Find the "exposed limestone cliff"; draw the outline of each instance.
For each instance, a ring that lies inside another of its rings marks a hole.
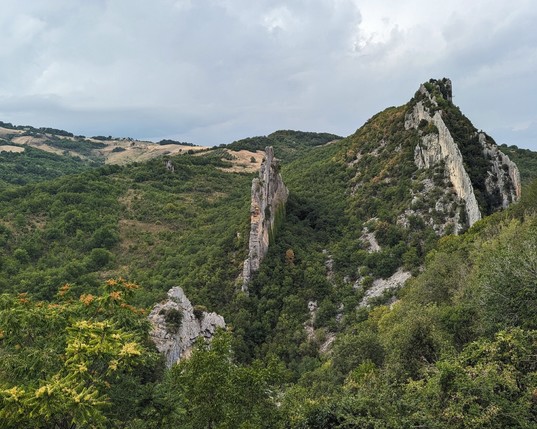
[[[400,267],[392,276],[386,279],[375,279],[370,287],[365,291],[364,296],[359,305],[361,307],[369,305],[370,301],[373,299],[383,295],[385,292],[398,289],[412,276],[410,272],[405,271]]]
[[[505,208],[511,203],[519,199],[521,195],[521,183],[520,174],[517,166],[510,160],[508,156],[501,152],[495,144],[487,137],[485,133],[480,132],[478,135],[479,141],[482,145],[484,154],[491,160],[491,169],[488,173],[488,177],[484,180],[487,190],[490,194],[497,192],[501,200],[502,207]]]
[[[483,201],[486,201],[487,210],[492,211],[503,208],[520,198],[520,177],[517,166],[510,161],[484,133],[474,133],[469,141],[455,141],[454,136],[445,122],[442,107],[452,107],[452,88],[450,79],[439,81],[432,80],[421,86],[417,94],[418,101],[414,104],[412,110],[405,116],[405,129],[417,129],[420,135],[420,142],[415,146],[414,157],[416,166],[420,169],[429,169],[444,165],[445,175],[450,181],[457,198],[457,203],[465,207],[467,225],[471,226],[482,217]],[[482,195],[481,208],[476,197],[476,190],[469,173],[466,168],[476,160],[464,159],[460,148],[469,144],[480,145],[481,155],[485,161],[487,177],[483,178],[486,188],[481,190]],[[457,217],[452,220],[456,225],[456,232],[462,228]]]
[[[251,207],[250,211],[251,219],[251,225],[249,241],[249,254],[244,263],[242,279],[243,279],[242,290],[247,292],[248,284],[251,279],[252,274],[258,270],[261,262],[265,256],[267,252],[271,235],[274,229],[276,220],[278,215],[283,209],[288,197],[288,191],[284,184],[279,171],[279,165],[277,160],[274,156],[273,148],[268,146],[265,150],[265,158],[261,165],[259,174],[259,178],[253,178],[251,194]]]
[[[208,340],[212,337],[218,327],[225,328],[225,322],[223,317],[215,313],[209,313],[201,310],[195,309],[180,287],[174,287],[168,291],[168,299],[154,307],[148,317],[152,327],[150,335],[160,353],[164,354],[167,367],[170,367],[180,359],[184,357],[188,357],[197,338],[201,336]]]
[[[423,136],[420,143],[416,146],[415,153],[415,161],[418,168],[428,168],[444,160],[446,170],[453,186],[459,199],[465,202],[466,211],[468,222],[470,226],[480,219],[481,215],[471,182],[470,178],[464,167],[462,155],[450,132],[444,122],[439,110],[432,115],[421,100],[414,107],[413,111],[405,118],[405,129],[413,128],[418,129],[422,120],[432,124],[436,127],[435,133],[431,133]],[[419,91],[430,96],[426,89],[422,84]],[[436,105],[436,101],[431,96],[430,101]]]

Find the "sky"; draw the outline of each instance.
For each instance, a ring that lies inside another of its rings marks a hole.
[[[100,135],[155,140],[169,138],[205,145],[216,145],[251,136],[264,135],[280,129],[329,132],[344,136],[352,133],[379,110],[406,103],[425,80],[449,77],[453,84],[454,101],[475,126],[491,135],[497,142],[537,150],[537,2],[533,0],[397,0],[24,0],[0,0],[0,120],[14,124],[58,128],[88,136]]]

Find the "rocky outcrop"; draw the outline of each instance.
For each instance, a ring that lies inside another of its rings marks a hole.
[[[175,171],[175,168],[171,160],[166,160],[168,161],[164,161],[164,163],[166,170],[171,172],[172,173],[176,172]]]
[[[450,132],[445,124],[439,110],[431,115],[423,102],[419,101],[411,112],[405,119],[405,129],[413,128],[418,129],[423,120],[435,126],[434,131],[421,137],[421,142],[415,147],[415,162],[418,168],[428,168],[443,161],[450,180],[456,193],[460,200],[464,200],[469,227],[482,218],[470,178],[464,167],[462,155]],[[430,96],[423,84],[420,88],[420,92]],[[431,97],[430,101],[436,105],[436,101]]]
[[[174,287],[168,291],[168,299],[154,307],[148,317],[152,327],[149,335],[159,351],[165,356],[167,367],[170,367],[180,359],[190,355],[192,348],[198,337],[203,337],[208,340],[212,338],[217,328],[225,328],[225,322],[223,317],[213,312],[209,313],[193,306],[180,287]]]
[[[486,189],[490,195],[495,193],[499,196],[502,208],[506,208],[511,203],[518,200],[521,195],[521,183],[520,174],[517,166],[510,160],[508,156],[500,151],[497,146],[489,139],[485,133],[479,132],[478,137],[484,153],[490,160],[491,167],[485,180]]]
[[[360,306],[367,306],[373,298],[381,297],[385,292],[398,289],[412,276],[410,272],[405,271],[400,267],[392,276],[386,279],[379,278],[374,280],[372,285],[365,291],[364,296],[359,305]]]
[[[469,227],[480,219],[482,215],[470,176],[465,167],[465,162],[470,164],[473,160],[464,160],[458,145],[471,144],[478,144],[475,135],[477,134],[483,157],[488,160],[487,176],[485,180],[486,189],[480,191],[486,193],[487,211],[493,211],[507,206],[520,198],[520,177],[518,169],[498,148],[484,133],[477,133],[472,137],[473,142],[456,142],[443,119],[443,112],[440,108],[439,103],[452,102],[452,86],[449,78],[438,81],[432,80],[421,86],[417,94],[418,101],[414,103],[412,110],[405,116],[405,129],[417,129],[420,135],[420,141],[416,146],[414,152],[415,165],[420,169],[430,169],[443,164],[445,171],[445,175],[449,180],[457,197],[457,203],[463,206],[466,213],[466,222]],[[452,222],[456,223],[455,233],[462,228],[458,219],[453,218]]]
[[[242,290],[246,292],[253,273],[259,269],[261,263],[267,252],[271,236],[274,230],[276,220],[283,210],[288,197],[288,191],[284,184],[279,171],[279,164],[277,160],[274,156],[273,148],[268,146],[265,150],[265,157],[261,165],[259,174],[259,178],[253,179],[251,193],[251,207],[250,211],[251,219],[251,224],[249,242],[249,252],[248,257],[244,262],[242,278]]]

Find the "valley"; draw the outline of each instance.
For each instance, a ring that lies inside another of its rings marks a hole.
[[[532,428],[537,420],[537,334],[535,261],[537,257],[537,153],[511,146],[497,146],[492,137],[474,127],[453,102],[452,83],[447,78],[424,82],[405,105],[380,111],[350,136],[285,130],[212,148],[170,141],[155,143],[107,137],[84,138],[64,131],[0,124],[0,418],[7,428],[29,427],[214,428],[479,428]]]

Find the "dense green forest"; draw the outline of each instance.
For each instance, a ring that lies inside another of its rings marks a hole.
[[[10,186],[17,185],[23,185],[31,183],[45,181],[65,175],[73,174],[101,166],[101,162],[95,161],[83,160],[78,157],[74,157],[66,155],[59,155],[26,146],[23,152],[17,153],[4,151],[0,152],[0,189],[4,189]]]
[[[281,175],[290,191],[285,215],[263,264],[244,294],[238,280],[247,251],[252,174],[225,172],[230,163],[221,149],[121,166],[78,164],[77,159],[45,157],[61,174],[18,170],[16,154],[0,155],[6,174],[0,193],[0,417],[5,428],[325,428],[534,428],[537,421],[537,291],[536,286],[537,234],[537,184],[532,185],[534,153],[512,147],[506,151],[520,166],[524,187],[523,200],[506,210],[488,216],[460,235],[443,236],[417,216],[405,228],[396,221],[412,203],[417,211],[444,197],[445,178],[437,170],[419,172],[412,159],[419,131],[405,131],[404,118],[408,106],[384,110],[346,140],[327,134],[282,131],[229,144],[229,150],[257,150],[271,144],[282,161]],[[209,344],[200,340],[191,356],[168,370],[149,338],[148,310],[173,286],[182,286],[192,303],[224,315],[227,325]],[[400,266],[414,275],[404,288],[361,304],[374,279],[389,277]],[[461,140],[473,134],[470,122],[452,108],[452,128],[462,123]],[[374,231],[382,250],[370,253],[360,238],[364,230]],[[432,183],[430,199],[414,200],[423,179]],[[442,213],[431,212],[431,222],[445,222]],[[39,156],[28,150],[25,156]]]
[[[147,341],[147,324],[143,310],[132,305],[140,291],[137,286],[122,279],[102,282],[88,293],[66,284],[57,288],[51,300],[42,301],[27,293],[3,294],[1,308],[1,417],[6,427],[69,427],[73,423],[81,427],[262,427],[323,428],[365,427],[378,428],[435,427],[442,428],[515,427],[532,428],[536,420],[537,354],[535,269],[537,228],[537,188],[528,188],[523,202],[479,222],[465,234],[442,239],[436,249],[428,255],[425,269],[403,290],[397,303],[346,315],[331,354],[317,356],[312,347],[296,347],[297,339],[289,329],[294,306],[300,306],[289,290],[277,291],[269,282],[255,295],[268,306],[281,292],[283,307],[267,353],[246,363],[232,346],[236,332],[220,332],[209,349],[202,341],[192,357],[167,372]],[[273,271],[285,270],[279,265],[303,264],[301,253],[297,246],[294,260],[277,262]],[[294,370],[284,363],[301,354],[301,365]],[[254,307],[256,297],[242,297],[241,307]],[[279,246],[271,249],[273,257],[288,246],[278,240]],[[307,296],[307,289],[300,288],[295,276],[295,286]],[[265,310],[259,302],[259,317]]]
[[[281,160],[285,163],[287,163],[303,156],[305,150],[318,146],[324,145],[342,139],[342,137],[328,133],[320,133],[286,130],[280,130],[265,136],[251,137],[236,141],[226,145],[220,145],[234,151],[243,150],[255,151],[259,150],[263,151],[268,146],[272,146]]]

